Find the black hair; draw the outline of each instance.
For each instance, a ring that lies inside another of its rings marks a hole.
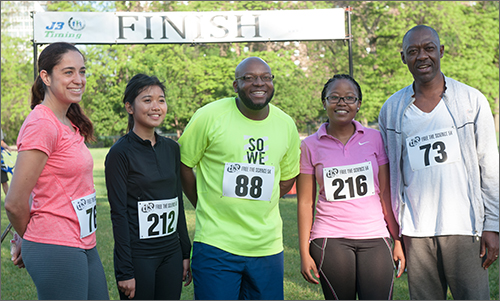
[[[143,74],[137,74],[128,82],[125,91],[123,99],[123,103],[125,104],[128,102],[132,106],[134,106],[134,103],[137,96],[149,87],[153,86],[157,86],[161,89],[164,94],[165,92],[165,87],[163,83],[155,76],[150,76]],[[128,122],[127,133],[134,128],[134,122],[133,115],[129,113],[128,118]]]
[[[358,98],[361,103],[362,99],[362,92],[360,86],[354,78],[349,75],[345,74],[336,74],[326,82],[322,91],[321,98],[322,102],[326,99],[326,95],[329,85],[337,80],[341,79],[345,79],[351,81],[356,87],[358,91]]]

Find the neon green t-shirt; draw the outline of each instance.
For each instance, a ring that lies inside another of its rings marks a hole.
[[[256,257],[273,255],[283,251],[282,234],[282,223],[278,204],[280,191],[279,183],[293,178],[299,174],[300,146],[300,139],[294,122],[290,116],[271,104],[268,117],[260,121],[250,120],[239,111],[234,97],[219,100],[206,105],[200,109],[193,115],[179,141],[181,152],[181,162],[190,167],[196,167],[198,200],[196,211],[196,227],[194,240],[211,245],[236,255]]]

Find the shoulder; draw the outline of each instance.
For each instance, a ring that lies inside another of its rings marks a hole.
[[[412,94],[413,96],[413,85],[411,84],[396,92],[390,96],[384,104],[383,106],[387,106],[399,103],[402,100],[400,99],[409,98]]]
[[[234,102],[234,97],[229,98],[225,98],[214,101],[203,106],[196,110],[196,111],[191,118],[189,122],[191,124],[195,123],[199,123],[203,124],[212,122],[223,119],[225,115],[234,112],[236,106]]]
[[[230,98],[225,98],[217,100],[216,100],[205,105],[198,109],[195,114],[215,113],[218,115],[232,109],[232,105],[234,105],[235,98],[233,97],[228,97]]]
[[[279,108],[272,104],[269,104],[270,108],[270,117],[273,118],[277,118],[284,121],[285,122],[289,125],[293,125],[293,127],[295,127],[295,123],[291,116],[290,116]]]
[[[321,142],[320,141],[318,137],[318,133],[317,132],[308,136],[301,141],[301,148],[304,149],[314,148],[315,145],[319,145],[317,144]]]
[[[28,115],[25,120],[26,125],[27,124],[32,123],[44,123],[47,125],[58,128],[58,123],[59,123],[56,117],[52,111],[48,108],[42,105],[37,105]],[[39,131],[44,131],[51,130],[44,127],[45,126],[40,126]]]
[[[165,147],[176,150],[180,149],[179,148],[179,143],[172,139],[162,136],[158,136],[157,140],[158,139],[161,140]]]
[[[119,138],[111,147],[108,152],[107,156],[112,155],[116,155],[121,154],[125,155],[128,153],[128,149],[130,145],[130,139],[129,134],[125,134],[125,135]]]
[[[477,89],[459,81],[445,76],[445,80],[447,89],[447,93],[449,88],[450,89],[450,93],[455,93],[463,95],[464,93],[462,92],[467,92],[467,94],[472,95],[474,95],[480,97],[484,97],[484,95]]]
[[[21,126],[18,137],[18,142],[25,144],[29,142],[36,143],[56,143],[59,141],[62,131],[61,124],[50,109],[42,105],[37,105],[28,115]]]

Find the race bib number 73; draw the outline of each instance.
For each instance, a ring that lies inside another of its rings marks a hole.
[[[411,167],[413,171],[442,164],[446,164],[458,161],[460,160],[460,148],[457,133],[455,128],[447,128],[410,137],[406,138],[406,146]]]

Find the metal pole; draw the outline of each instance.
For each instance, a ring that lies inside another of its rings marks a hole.
[[[352,48],[352,42],[351,23],[351,19],[352,7],[348,6],[346,10],[347,10],[348,18],[348,41],[349,61],[349,73],[352,78],[353,76],[353,67]]]
[[[34,22],[34,11],[33,11],[29,13],[31,14],[30,15],[33,20],[33,37],[32,41],[33,45],[33,62],[34,68],[33,66],[34,74],[34,80],[36,80],[38,74],[37,71],[37,44],[35,40],[34,31],[35,31],[34,28],[35,27]]]
[[[1,240],[0,243],[4,241],[5,237],[6,237],[8,232],[9,232],[12,227],[12,225],[10,222],[9,224],[2,234],[1,236]]]

